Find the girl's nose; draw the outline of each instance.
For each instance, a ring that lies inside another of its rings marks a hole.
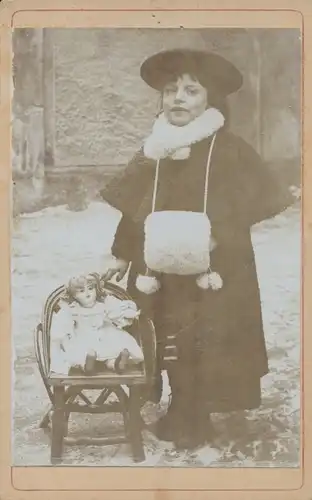
[[[182,102],[184,99],[184,91],[183,87],[179,87],[176,93],[175,97],[175,101],[178,102]]]

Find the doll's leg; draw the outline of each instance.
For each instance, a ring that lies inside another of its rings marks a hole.
[[[129,365],[136,365],[141,364],[144,360],[144,355],[140,348],[139,349],[139,350],[135,352],[136,351],[130,350],[132,351],[128,351],[130,356],[128,362],[129,360]]]
[[[105,361],[105,365],[108,369],[117,373],[122,373],[128,366],[130,362],[130,354],[128,350],[127,349],[123,349],[117,357],[117,358],[110,359]]]
[[[144,360],[144,356],[143,352],[141,348],[135,339],[130,334],[126,334],[128,335],[123,339],[122,339],[124,346],[125,349],[129,351],[130,358],[129,361],[130,364],[134,365],[142,363]]]

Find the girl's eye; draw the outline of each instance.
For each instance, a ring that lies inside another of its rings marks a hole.
[[[177,91],[178,90],[174,87],[168,87],[165,89],[165,93],[168,94],[176,93]]]
[[[197,89],[193,88],[188,88],[186,89],[188,94],[192,95],[196,95],[198,93]]]

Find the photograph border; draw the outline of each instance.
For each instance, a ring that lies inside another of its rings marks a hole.
[[[187,13],[201,14],[199,21],[203,28],[203,13],[244,13],[254,18],[256,13],[262,13],[269,17],[274,12],[279,14],[279,23],[284,27],[282,17],[290,14],[299,15],[302,35],[302,189],[302,265],[301,342],[301,465],[302,480],[300,487],[280,489],[275,487],[265,488],[224,489],[184,488],[162,488],[163,478],[154,479],[150,488],[104,489],[85,489],[73,490],[69,488],[53,489],[31,488],[35,481],[42,485],[43,478],[38,478],[38,470],[49,471],[60,477],[58,471],[63,470],[62,483],[71,468],[75,475],[81,474],[81,469],[87,469],[89,476],[91,471],[103,475],[103,471],[98,468],[76,466],[72,467],[52,468],[48,466],[34,467],[10,467],[10,446],[6,435],[10,418],[10,403],[1,408],[1,442],[6,444],[0,452],[1,467],[0,472],[0,484],[5,484],[7,495],[8,469],[10,470],[11,498],[14,491],[35,492],[63,492],[76,491],[95,492],[168,492],[168,499],[175,492],[222,492],[228,496],[233,492],[275,492],[306,491],[307,487],[311,488],[312,482],[305,473],[306,467],[311,461],[308,417],[311,413],[311,405],[307,404],[309,389],[305,383],[312,371],[306,350],[310,347],[307,337],[308,325],[307,311],[304,307],[304,301],[308,295],[309,278],[305,275],[308,268],[308,253],[310,221],[310,212],[307,191],[308,178],[306,164],[312,151],[306,140],[307,132],[312,126],[312,119],[310,115],[309,98],[303,90],[309,87],[307,83],[311,78],[311,66],[308,61],[312,54],[311,46],[312,36],[307,34],[312,27],[312,22],[308,15],[312,13],[312,6],[309,2],[297,1],[302,10],[287,8],[199,8],[195,9],[182,6],[190,2],[180,2],[177,8],[160,7],[161,2],[143,2],[150,7],[126,8],[90,8],[94,4],[100,4],[100,1],[88,2],[88,7],[82,7],[86,2],[75,2],[80,6],[71,8],[48,8],[49,2],[46,2],[45,8],[31,8],[41,2],[22,1],[24,2],[8,2],[0,9],[1,29],[1,77],[2,135],[5,139],[0,150],[2,165],[10,165],[10,150],[3,145],[10,144],[10,134],[11,68],[11,51],[10,42],[11,28],[20,27],[44,27],[51,22],[56,27],[64,27],[72,24],[75,11],[86,22],[87,17],[89,27],[94,25],[94,12],[100,24],[100,13],[111,13],[121,20],[121,12],[141,14],[145,12],[151,15],[151,21],[155,27],[165,27],[163,17],[168,19],[170,13],[176,16],[182,12]],[[2,250],[1,275],[5,284],[0,294],[1,327],[2,345],[0,366],[2,397],[8,402],[11,397],[11,390],[7,382],[12,378],[9,358],[11,345],[10,334],[10,222],[11,175],[10,168],[2,167],[0,181],[0,191],[2,239],[6,244]],[[136,485],[142,483],[141,475],[146,476],[149,468],[127,468],[127,480]],[[277,468],[270,471],[260,470],[254,471],[286,477],[278,480],[286,484],[292,474],[292,469]],[[174,482],[169,476],[186,475],[184,468],[164,474],[164,468],[154,468],[154,476],[167,476],[166,484]],[[223,469],[222,473],[229,476],[240,476],[239,481],[249,482],[245,474],[233,469]],[[200,482],[199,476],[210,472],[206,469],[187,470],[187,475],[192,475]],[[72,14],[70,23],[67,18],[65,26],[61,19],[62,12]],[[51,11],[58,15],[60,24],[55,24]],[[122,468],[115,468],[120,478]],[[70,2],[53,2],[54,5],[65,4]],[[241,26],[241,22],[236,21],[237,27]],[[216,474],[217,470],[213,469],[211,473]],[[240,1],[236,5],[247,3]],[[287,5],[294,2],[282,2]],[[223,4],[234,3],[228,1]],[[17,8],[20,4],[24,8]]]

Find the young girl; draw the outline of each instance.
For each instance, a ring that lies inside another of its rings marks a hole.
[[[112,179],[101,192],[103,199],[122,214],[112,245],[112,253],[115,258],[103,279],[122,279],[129,269],[127,290],[137,303],[147,308],[155,327],[157,342],[157,396],[161,395],[161,370],[167,370],[172,396],[171,402],[166,415],[158,421],[155,431],[159,439],[175,442],[175,447],[192,449],[213,440],[215,435],[210,414],[259,408],[261,401],[261,379],[269,372],[262,317],[261,300],[251,233],[253,225],[276,215],[294,202],[294,198],[277,180],[266,164],[248,143],[230,131],[227,96],[241,89],[244,77],[234,65],[216,53],[187,49],[174,49],[151,55],[140,67],[140,76],[160,97],[161,110],[140,149],[128,166]],[[193,224],[194,218],[203,216],[206,220]],[[215,242],[209,245],[210,232]]]
[[[139,313],[135,303],[128,300],[120,300],[113,296],[108,295],[100,296],[97,278],[91,275],[72,278],[69,282],[64,296],[59,305],[59,309],[53,316],[51,328],[51,360],[50,371],[58,373],[72,373],[73,369],[90,374],[94,372],[96,361],[102,361],[107,368],[119,373],[123,372],[131,365],[139,364],[144,360],[143,353],[133,336],[122,329],[131,325]]]

